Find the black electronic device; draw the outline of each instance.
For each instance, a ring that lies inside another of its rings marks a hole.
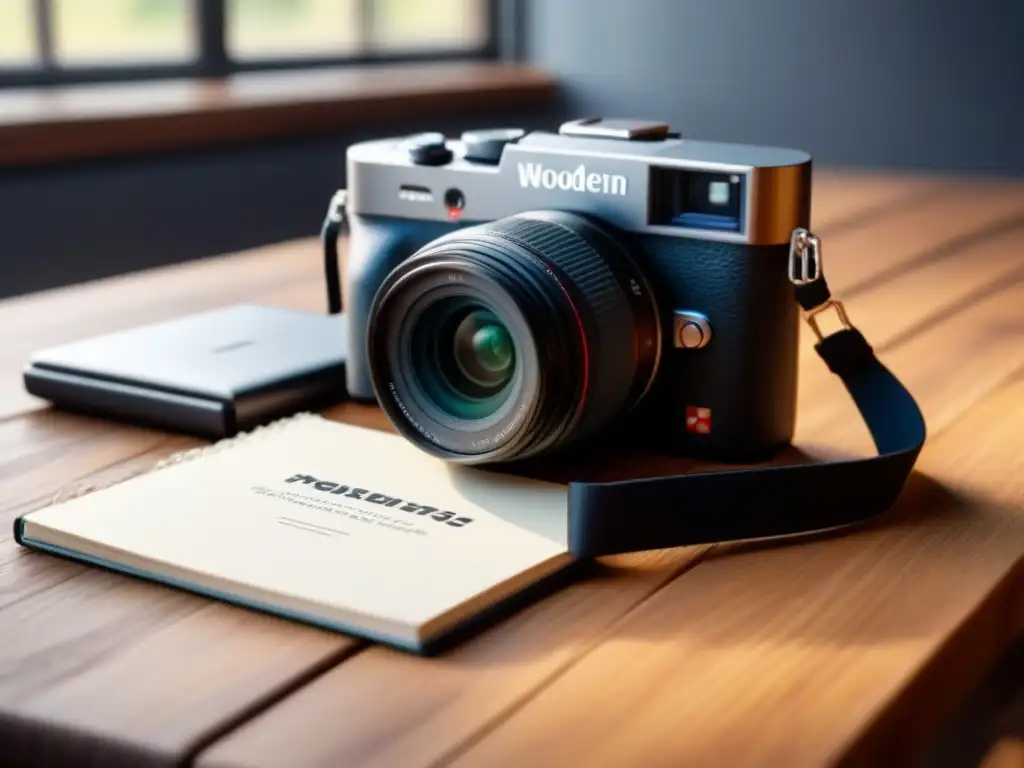
[[[97,336],[35,352],[23,371],[26,390],[62,409],[215,439],[230,436],[300,410],[310,410],[345,398],[346,316],[318,314],[266,306],[241,304]]]

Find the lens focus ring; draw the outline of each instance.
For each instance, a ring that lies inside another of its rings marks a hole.
[[[432,454],[466,463],[510,462],[565,449],[629,412],[644,396],[657,375],[661,335],[657,304],[644,276],[616,231],[586,216],[565,211],[534,211],[455,231],[430,242],[389,273],[375,296],[368,323],[367,352],[374,388],[383,409],[398,431]],[[490,367],[511,373],[492,386]]]
[[[562,273],[561,279],[579,314],[587,340],[590,379],[583,409],[573,436],[577,439],[589,434],[610,415],[619,412],[634,380],[636,366],[632,310],[623,286],[604,259],[578,230],[583,221],[577,216],[572,217],[572,229],[561,222],[562,214],[546,211],[525,214],[494,222],[489,232],[502,235],[526,248]]]

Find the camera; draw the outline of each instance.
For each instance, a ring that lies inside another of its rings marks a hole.
[[[367,141],[350,146],[347,155],[349,245],[344,279],[348,340],[347,388],[351,399],[377,402],[399,432],[428,453],[465,464],[501,464],[571,452],[573,448],[632,437],[673,454],[730,462],[760,459],[790,442],[795,427],[799,316],[788,271],[792,232],[810,224],[811,157],[800,150],[689,140],[661,121],[595,118],[565,122],[554,132],[501,129],[465,131],[458,140],[433,132]]]

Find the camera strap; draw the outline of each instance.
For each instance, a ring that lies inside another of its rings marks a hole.
[[[866,339],[850,322],[841,302],[833,299],[822,271],[819,239],[805,229],[797,229],[791,241],[789,272],[796,298],[818,340],[815,349],[830,370],[842,380],[870,432],[878,455],[846,461],[710,472],[602,483],[578,482],[569,483],[569,551],[580,558],[699,544],[789,536],[845,527],[881,515],[896,502],[926,440],[926,427],[920,407],[901,382],[879,361]],[[834,309],[841,324],[841,329],[825,337],[819,329],[818,315]]]

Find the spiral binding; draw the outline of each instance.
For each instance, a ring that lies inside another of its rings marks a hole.
[[[323,418],[313,412],[299,412],[258,427],[247,432],[241,433],[229,438],[225,438],[211,444],[176,452],[152,464],[126,476],[105,483],[76,485],[60,489],[52,500],[51,505],[66,502],[79,497],[115,486],[127,481],[168,467],[177,465],[232,448],[240,444],[265,437],[295,423],[313,418]]]
[[[189,461],[232,448],[243,442],[248,443],[255,439],[264,437],[270,432],[277,432],[283,427],[290,426],[297,422],[307,420],[311,418],[323,418],[316,414],[309,412],[300,412],[264,425],[258,426],[249,432],[241,433],[230,438],[226,438],[209,445],[201,446],[172,454],[156,462],[150,471],[154,471]]]

